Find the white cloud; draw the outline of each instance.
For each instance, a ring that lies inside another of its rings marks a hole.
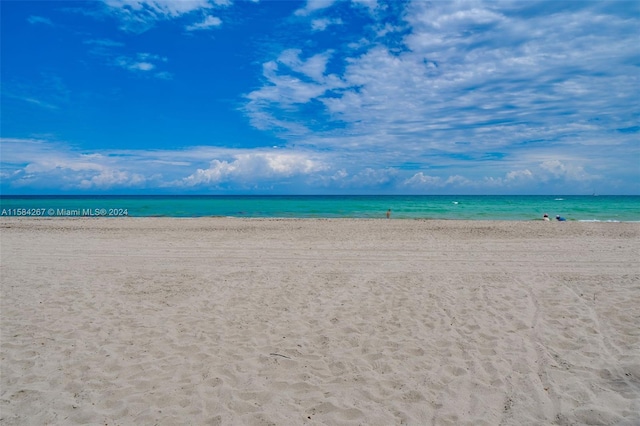
[[[247,181],[258,181],[279,178],[287,178],[300,175],[306,175],[326,170],[327,166],[322,162],[300,153],[278,153],[250,152],[235,154],[232,160],[225,160],[213,159],[207,169],[199,169],[194,173],[182,180],[181,184],[185,186],[216,184],[230,180]]]
[[[432,176],[426,175],[422,172],[418,172],[408,179],[403,182],[403,185],[416,188],[421,188],[438,187],[443,186],[443,182],[441,178],[437,176]]]
[[[157,66],[156,63],[166,62],[168,58],[157,55],[146,53],[139,53],[134,57],[119,56],[115,59],[114,63],[118,66],[131,71],[138,72],[136,71],[146,72],[154,70]],[[160,72],[155,74],[156,77],[166,79],[171,78],[171,74],[167,72]]]
[[[321,85],[314,83],[309,83],[293,77],[272,77],[270,80],[273,85],[264,87],[260,90],[249,95],[249,99],[277,102],[281,104],[288,104],[305,103],[314,98],[324,93],[327,89]]]
[[[333,52],[331,51],[326,51],[312,56],[305,60],[300,59],[301,50],[297,49],[289,49],[282,52],[278,58],[278,62],[288,67],[293,71],[304,75],[318,82],[322,82],[325,81],[325,73],[328,62]],[[275,73],[270,73],[269,76],[275,76]],[[274,70],[277,68],[271,68]]]
[[[109,155],[95,154],[90,155],[74,152],[68,145],[31,139],[2,139],[2,147],[3,169],[10,172],[12,186],[17,187],[32,186],[44,188],[49,187],[55,187],[61,189],[107,189],[115,187],[141,187],[147,181],[143,174],[130,170],[132,164],[121,164],[118,158]]]
[[[156,73],[155,73],[154,77],[165,80],[169,80],[173,79],[173,74],[169,72],[165,71],[160,72]]]
[[[376,35],[378,38],[382,38],[394,33],[398,33],[403,31],[404,29],[403,27],[399,26],[395,26],[389,23],[386,23],[380,27],[376,29]]]
[[[401,188],[543,188],[568,188],[618,176],[637,177],[637,58],[638,18],[625,11],[626,2],[613,7],[592,1],[539,8],[520,2],[411,2],[379,4],[354,0],[350,3],[329,1],[308,1],[288,23],[309,23],[317,32],[342,23],[346,38],[338,38],[328,49],[324,43],[326,35],[315,33],[303,40],[286,35],[273,56],[263,59],[262,81],[247,96],[244,110],[252,125],[283,139],[283,154],[304,153],[302,157],[269,157],[261,150],[188,149],[184,151],[114,153],[103,151],[103,157],[79,159],[70,154],[76,167],[86,162],[110,167],[83,170],[85,182],[134,179],[136,173],[148,179],[166,171],[164,183],[201,184],[310,176],[319,184],[390,186]],[[110,0],[106,2],[126,24],[143,26],[178,17],[193,23],[192,30],[210,28],[221,24],[211,13],[229,2],[195,1]],[[127,56],[108,55],[110,62],[140,75],[173,78],[163,67],[167,59],[156,55],[142,54]],[[54,174],[54,169],[39,170],[45,160],[2,172],[4,176]],[[23,101],[45,108],[62,104],[33,92],[21,92]],[[299,168],[303,157],[325,166],[308,173],[286,161],[293,161]],[[97,47],[118,47],[118,42],[97,39],[86,42]],[[154,171],[153,175],[131,165],[131,158],[142,161]],[[374,13],[363,18],[361,3]],[[73,167],[63,167],[58,170],[78,172]]]
[[[222,23],[221,19],[217,17],[209,15],[201,22],[191,25],[187,26],[186,29],[188,31],[202,30],[206,30],[219,27]]]
[[[533,188],[546,192],[577,184],[582,191],[591,190],[594,182],[602,182],[602,177],[588,174],[581,165],[567,161],[546,160],[531,167],[508,170],[496,176],[484,176],[486,169],[464,165],[465,174],[449,174],[454,167],[443,168],[440,175],[421,172],[409,174],[396,167],[380,166],[372,166],[371,157],[380,157],[378,153],[359,153],[350,157],[338,152],[318,152],[286,148],[278,149],[229,149],[203,146],[177,150],[106,150],[83,152],[67,144],[33,139],[4,139],[0,140],[1,171],[3,188],[54,188],[66,190],[108,190],[120,188],[227,188],[236,189],[278,187],[295,185],[299,188],[329,188],[347,190],[389,189],[401,192],[482,192],[514,189],[520,192]]]
[[[377,0],[351,0],[353,4],[366,7],[367,8],[371,10],[373,10],[379,7]]]
[[[208,15],[208,11],[214,8],[226,7],[232,4],[230,0],[116,0],[102,0],[108,7],[108,12],[118,17],[122,23],[121,30],[138,33],[146,31],[160,21],[174,19],[199,12]],[[187,31],[210,29],[220,25],[219,18],[209,16],[202,22],[187,26]]]
[[[332,6],[336,3],[336,0],[307,0],[306,6],[300,9],[296,10],[294,14],[297,16],[306,16],[314,14],[319,11],[330,8]],[[372,12],[379,7],[377,0],[351,0],[352,4],[359,6],[363,6]]]
[[[533,175],[531,171],[527,169],[523,170],[513,171],[511,171],[506,174],[506,179],[507,181],[528,180],[533,178]]]
[[[0,152],[2,160],[3,186],[43,188],[52,187],[67,190],[105,189],[116,188],[144,188],[148,186],[172,188],[185,188],[223,184],[254,187],[268,181],[279,182],[293,179],[293,182],[325,172],[331,172],[331,167],[323,156],[313,153],[290,150],[238,149],[227,149],[211,147],[195,147],[179,150],[104,150],[93,152],[81,152],[67,144],[34,139],[5,139],[0,139]]]
[[[89,39],[91,40],[86,40],[83,42],[84,44],[101,46],[104,47],[119,47],[124,46],[124,43],[111,40],[112,39]]]
[[[351,180],[350,184],[359,187],[377,187],[385,185],[391,182],[398,174],[397,170],[391,168],[377,169],[366,167],[366,168],[358,172]]]
[[[549,160],[540,164],[540,167],[551,176],[554,178],[561,178],[573,181],[591,181],[594,177],[589,175],[582,166],[571,164],[566,164],[558,160]]]
[[[343,23],[342,19],[338,18],[331,19],[329,18],[320,18],[318,19],[313,19],[311,22],[311,28],[315,31],[323,31],[331,25],[342,25]]]
[[[474,182],[475,187],[476,186],[487,188],[496,188],[500,189],[511,188],[522,188],[527,186],[531,186],[532,181],[537,177],[530,170],[526,169],[524,170],[516,170],[507,172],[503,177],[485,176],[480,182]],[[540,182],[545,181],[538,176],[537,179]]]
[[[305,59],[300,58],[301,51],[297,49],[289,49],[282,52],[276,61],[270,61],[263,64],[263,74],[268,84],[246,96],[249,101],[245,108],[250,117],[252,125],[261,129],[275,128],[279,127],[295,134],[308,134],[308,128],[294,121],[285,119],[288,111],[295,111],[296,105],[301,105],[318,98],[329,90],[344,86],[343,82],[333,74],[325,75],[327,64],[332,55],[332,51],[328,51],[317,54]],[[269,111],[277,112],[282,109],[285,114],[274,114]]]
[[[87,179],[82,179],[78,184],[78,189],[107,189],[115,187],[142,187],[146,182],[145,177],[140,174],[110,169],[103,170]]]
[[[264,65],[265,84],[248,95],[247,113],[255,127],[275,129],[282,138],[297,146],[338,151],[344,156],[360,156],[363,164],[402,164],[405,157],[424,166],[443,166],[455,171],[449,176],[404,176],[406,184],[474,186],[535,186],[553,179],[567,184],[604,178],[601,170],[624,168],[627,175],[636,174],[625,151],[637,133],[616,131],[620,128],[634,128],[637,109],[636,71],[631,65],[637,57],[634,40],[639,34],[634,20],[592,3],[575,5],[552,14],[528,8],[523,3],[409,2],[403,14],[404,21],[387,22],[381,10],[378,23],[370,27],[369,38],[349,44],[355,50],[351,57],[337,48],[323,55],[311,49],[290,46]],[[546,148],[550,157],[540,161],[527,154],[537,153]],[[489,160],[500,167],[492,177],[485,170]],[[299,16],[321,9],[309,4]],[[564,159],[561,166],[552,162],[553,157]],[[294,124],[303,131],[291,131]]]
[[[448,185],[462,187],[468,187],[473,185],[471,180],[470,180],[463,176],[459,175],[454,175],[448,177],[445,182],[445,185]]]
[[[306,16],[314,13],[320,10],[325,9],[332,6],[335,0],[308,0],[304,8],[298,9],[295,13],[295,15],[300,16]]]
[[[428,7],[422,8],[421,12],[418,18],[426,25],[431,26],[436,29],[467,28],[474,25],[479,25],[500,22],[506,18],[500,13],[497,13],[489,9],[491,5],[484,5],[476,8],[466,9],[458,9],[458,5],[446,5],[445,3],[444,7],[432,8]]]
[[[156,19],[161,18],[171,18],[180,16],[194,11],[211,8],[211,4],[206,0],[114,0],[102,0],[110,7],[125,10],[131,13],[136,13],[145,14]]]
[[[491,188],[504,189],[530,184],[534,177],[533,173],[528,170],[519,170],[506,173],[503,177],[487,176],[479,178],[470,179],[461,175],[452,175],[444,177],[427,175],[422,172],[417,173],[402,182],[402,185],[415,190],[422,190],[427,191],[435,189],[446,189],[453,190],[458,189],[479,190]]]
[[[54,25],[52,21],[48,18],[39,16],[32,15],[27,18],[27,21],[31,24],[43,24],[47,25],[52,26]]]
[[[342,87],[344,83],[334,74],[326,74],[327,64],[334,52],[330,51],[321,52],[306,59],[300,59],[301,50],[297,49],[287,49],[282,52],[276,61],[270,61],[263,64],[263,74],[268,84],[246,96],[249,101],[245,108],[250,117],[252,125],[262,129],[275,128],[279,127],[295,134],[308,134],[308,127],[279,116],[286,115],[287,111],[294,111],[297,105],[302,105],[319,98],[328,91]],[[277,112],[284,109],[284,114],[274,114],[269,111]]]
[[[148,62],[137,62],[129,65],[128,68],[132,70],[136,70],[135,69],[143,71],[149,71],[155,68],[155,65],[152,64]]]
[[[52,104],[38,99],[30,97],[21,97],[23,98],[18,98],[20,99],[31,104],[36,105],[43,108],[54,110],[58,109],[60,108],[56,105]]]
[[[60,110],[69,105],[71,98],[71,91],[59,75],[48,72],[42,71],[27,84],[21,82],[14,79],[2,82],[2,97],[5,98],[15,99],[45,109],[53,111]]]

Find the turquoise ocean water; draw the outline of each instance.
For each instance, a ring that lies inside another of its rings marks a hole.
[[[633,222],[640,221],[640,196],[431,196],[209,196],[205,195],[197,196],[178,195],[174,196],[127,196],[110,195],[102,196],[0,196],[0,215],[6,216],[53,217],[84,216],[132,217],[201,217],[214,216],[278,218],[385,218],[387,210],[391,209],[391,219],[512,220],[540,220],[545,212],[552,218],[559,214],[570,221],[610,221]]]

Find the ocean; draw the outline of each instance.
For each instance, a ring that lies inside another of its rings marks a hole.
[[[213,216],[259,218],[385,218],[388,210],[392,219],[502,220],[520,221],[541,220],[545,212],[553,219],[557,214],[569,221],[635,222],[640,221],[640,196],[516,196],[426,195],[422,196],[404,195],[274,196],[262,195],[258,196],[242,195],[225,196],[217,195],[151,195],[49,196],[0,196],[0,215],[5,216],[49,217],[99,216],[114,217],[204,217]]]

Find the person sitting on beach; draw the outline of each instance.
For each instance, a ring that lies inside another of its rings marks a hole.
[[[549,221],[550,220],[548,214],[545,213],[543,216],[543,220],[545,221]]]
[[[565,218],[558,215],[556,217],[557,221],[566,221],[566,219]]]

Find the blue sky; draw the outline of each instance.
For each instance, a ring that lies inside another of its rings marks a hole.
[[[107,0],[101,1],[1,1],[1,190],[3,194],[93,193],[429,194],[640,194],[640,3],[629,1],[603,2],[482,2],[370,1]]]

